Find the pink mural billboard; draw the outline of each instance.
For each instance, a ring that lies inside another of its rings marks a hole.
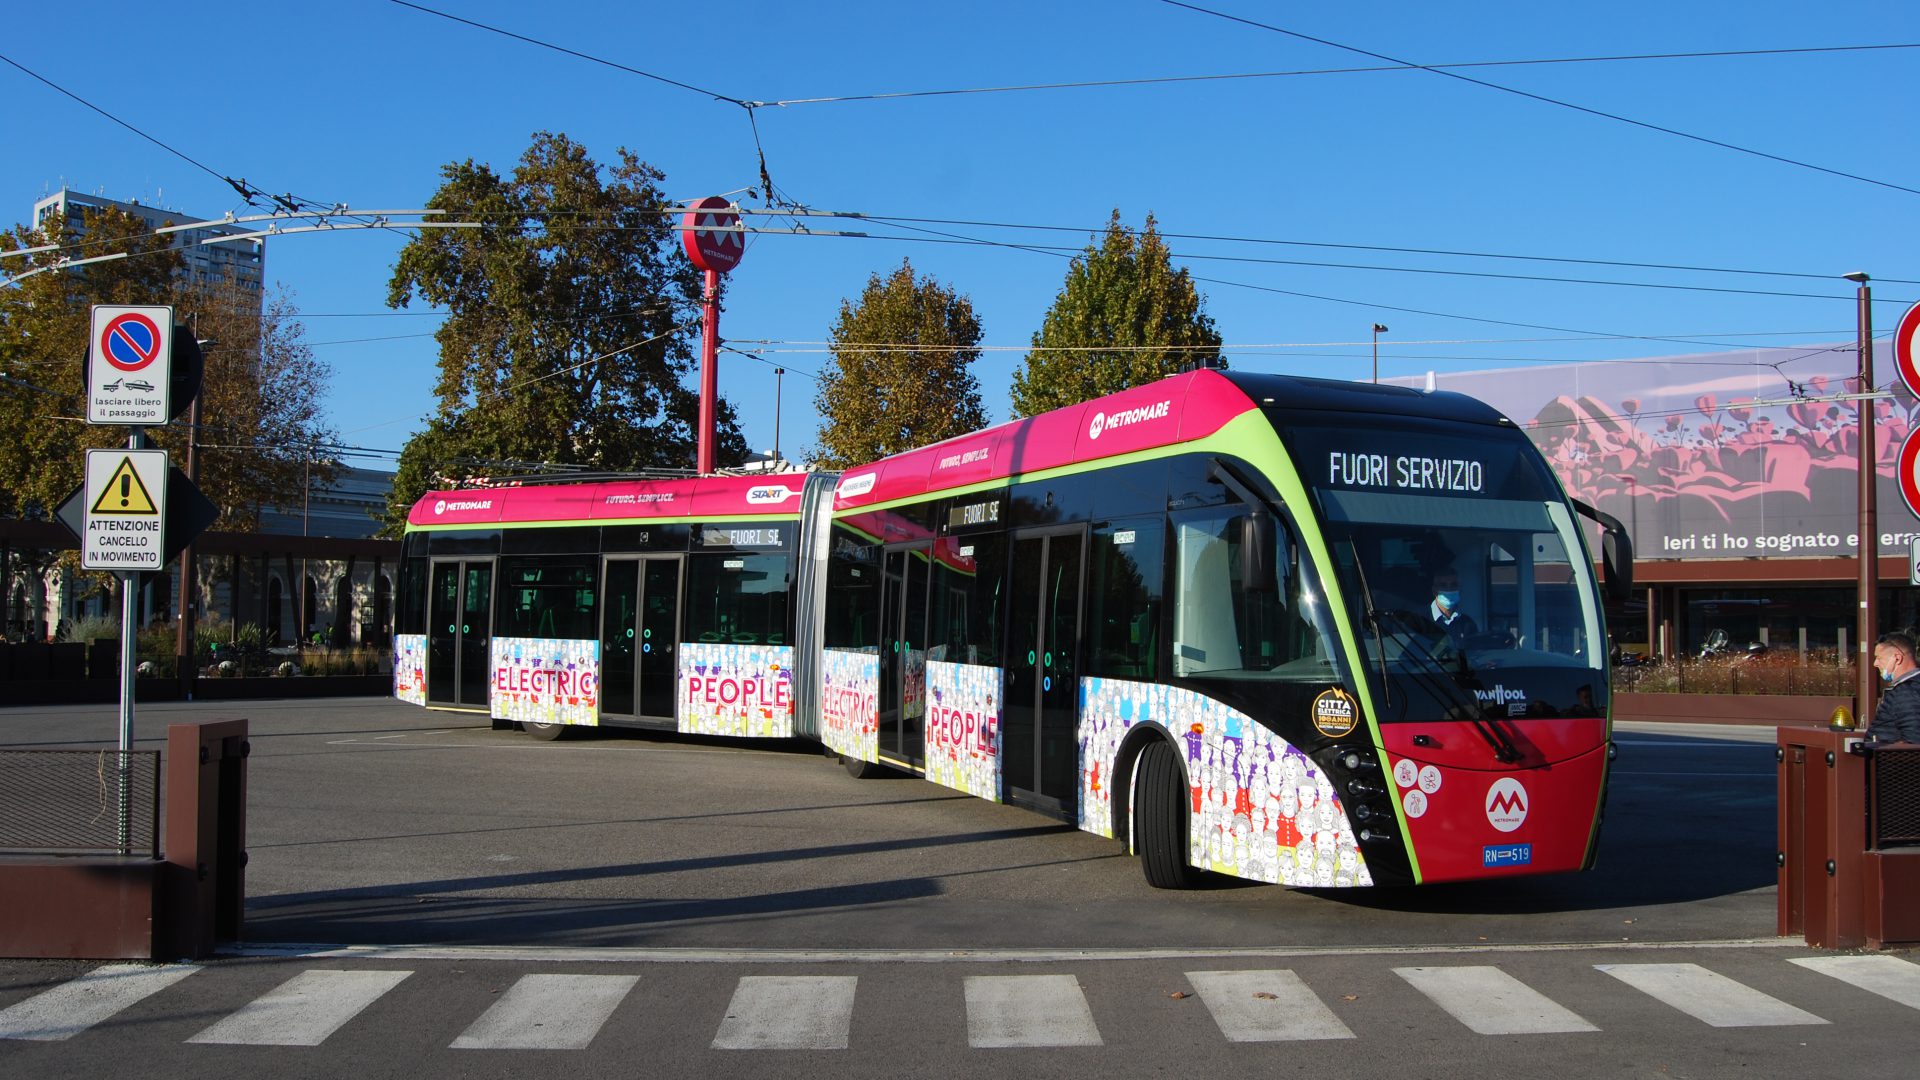
[[[1480,398],[1525,428],[1571,494],[1619,518],[1633,534],[1637,560],[1763,557],[1842,557],[1854,554],[1857,542],[1857,459],[1860,427],[1856,352],[1849,345],[1748,351],[1643,361],[1614,361],[1435,375],[1435,387]],[[1920,416],[1914,397],[1893,377],[1889,350],[1883,341],[1875,361],[1876,381],[1894,397],[1872,401],[1882,555],[1904,555],[1920,524],[1902,502],[1897,477],[1900,447]],[[1424,386],[1425,377],[1395,382]]]

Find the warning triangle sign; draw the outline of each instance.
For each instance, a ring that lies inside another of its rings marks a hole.
[[[123,458],[90,510],[92,516],[150,516],[158,514],[159,510],[129,458]]]

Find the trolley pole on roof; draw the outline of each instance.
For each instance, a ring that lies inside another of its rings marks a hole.
[[[715,471],[715,434],[718,392],[717,387],[719,300],[719,276],[732,270],[744,255],[745,240],[738,212],[724,197],[710,196],[691,204],[681,220],[683,248],[694,266],[704,272],[703,306],[703,338],[696,456],[698,473],[705,475]]]
[[[1856,695],[1856,724],[1861,731],[1869,727],[1875,708],[1876,674],[1872,661],[1877,629],[1877,561],[1879,553],[1876,505],[1877,473],[1877,443],[1875,431],[1877,400],[1873,398],[1871,294],[1866,272],[1855,272],[1843,276],[1857,285],[1858,417],[1858,599]]]

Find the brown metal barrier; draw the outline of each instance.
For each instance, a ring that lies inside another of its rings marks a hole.
[[[1875,747],[1853,732],[1781,728],[1777,730],[1778,862],[1777,932],[1782,936],[1800,934],[1812,946],[1828,948],[1882,947],[1920,941],[1920,746]]]
[[[139,855],[149,859],[159,857],[160,757],[159,751],[0,749],[0,853],[77,855],[94,854]]]
[[[117,751],[34,752],[31,767],[20,751],[0,755],[0,923],[0,956],[91,958],[191,959],[210,955],[220,942],[237,939],[242,927],[244,894],[247,720],[170,725],[164,763],[166,798],[156,846],[153,825],[160,754],[137,752],[141,812],[121,816]],[[144,836],[130,852],[123,843],[122,822],[130,818],[147,820]],[[20,812],[38,820],[13,820]],[[52,804],[28,807],[45,798]]]

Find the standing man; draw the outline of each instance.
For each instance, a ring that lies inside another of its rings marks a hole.
[[[1869,732],[1874,740],[1881,743],[1920,743],[1920,682],[1913,677],[1920,674],[1920,662],[1916,658],[1916,640],[1912,634],[1893,632],[1881,636],[1875,645],[1873,662],[1880,675],[1884,689]]]

